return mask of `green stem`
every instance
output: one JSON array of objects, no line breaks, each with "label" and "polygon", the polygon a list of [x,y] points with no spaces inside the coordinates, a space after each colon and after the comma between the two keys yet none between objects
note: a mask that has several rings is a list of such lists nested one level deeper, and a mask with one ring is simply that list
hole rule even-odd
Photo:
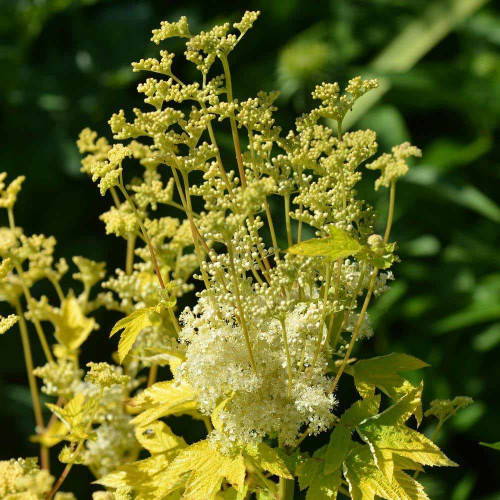
[{"label": "green stem", "polygon": [[[243,162],[239,137],[236,120],[232,112],[230,116],[230,121],[233,141],[234,143],[236,157],[242,188],[246,187],[246,177]],[[232,104],[233,102],[232,85],[230,69],[228,63],[227,56],[224,54],[220,56],[223,67],[226,81],[226,86],[228,103]]]},{"label": "green stem", "polygon": [[112,185],[109,190],[111,194],[112,198],[116,208],[119,208],[121,203],[120,202],[118,195],[115,188]]},{"label": "green stem", "polygon": [[257,369],[252,350],[249,333],[245,319],[244,312],[241,301],[237,275],[234,262],[234,253],[233,249],[232,242],[228,242],[228,251],[230,266],[231,274],[233,282],[234,292],[239,316],[240,324],[242,328],[247,349],[249,354],[250,362],[253,371],[256,377],[258,376]]},{"label": "green stem", "polygon": [[[32,320],[35,326],[36,331],[46,358],[49,363],[54,363],[54,359],[41,324],[34,314]],[[14,263],[15,268],[20,279],[22,288],[28,305],[29,310],[33,310],[32,304],[33,300],[29,289],[24,278],[24,274],[22,268],[18,263]]]},{"label": "green stem", "polygon": [[[338,269],[335,286],[335,293],[333,301],[334,302],[336,301],[339,295],[340,289],[340,283],[342,270],[342,266],[343,262],[341,258],[337,261]],[[336,316],[335,312],[331,314],[326,337],[324,342],[323,347],[327,345],[330,339],[332,329],[334,321]]]},{"label": "green stem", "polygon": [[[340,170],[341,174],[341,180],[342,198],[342,202],[343,210],[345,210],[347,204],[345,188],[345,179],[343,165],[342,165]],[[342,142],[342,121],[337,121],[338,136],[338,140]]]},{"label": "green stem", "polygon": [[149,374],[148,376],[147,387],[149,387],[153,385],[156,381],[158,372],[158,365],[152,365],[150,368]]},{"label": "green stem", "polygon": [[136,239],[136,235],[132,233],[128,235],[127,242],[126,265],[126,274],[128,275],[132,274],[133,270],[134,256],[134,252]]},{"label": "green stem", "polygon": [[283,334],[283,339],[284,345],[287,361],[288,383],[288,398],[291,398],[293,383],[293,377],[291,359],[289,348],[286,328],[285,321],[281,319],[281,323]]},{"label": "green stem", "polygon": [[267,218],[272,240],[273,246],[275,250],[275,255],[278,261],[279,259],[279,249],[272,217],[269,205],[266,197],[264,200],[264,206],[266,213]]},{"label": "green stem", "polygon": [[290,248],[293,244],[292,231],[291,227],[290,214],[290,194],[288,193],[284,195],[285,209],[285,214],[286,226],[288,245]]},{"label": "green stem", "polygon": [[251,463],[253,467],[252,472],[256,474],[256,475],[260,480],[263,484],[270,492],[276,500],[280,500],[278,489],[276,488],[276,484],[265,477],[253,460],[249,459],[248,459]]},{"label": "green stem", "polygon": [[[298,224],[298,228],[297,243],[300,243],[302,239],[302,235],[303,221],[301,220],[299,220]],[[303,204],[301,203],[299,205],[299,209],[301,215],[303,212]]]},{"label": "green stem", "polygon": [[49,277],[50,282],[51,282],[55,289],[58,296],[60,302],[62,303],[65,299],[65,297],[61,287],[59,283],[55,278],[51,277]]},{"label": "green stem", "polygon": [[[37,384],[33,372],[34,368],[31,348],[27,326],[20,302],[17,300],[13,303],[18,317],[24,356],[30,390],[35,417],[37,434],[40,434],[44,432],[45,428]],[[48,469],[48,449],[43,445],[41,445],[41,461],[42,469]]]},{"label": "green stem", "polygon": [[333,393],[338,384],[340,378],[344,371],[347,364],[355,343],[358,337],[361,326],[373,292],[376,279],[378,272],[378,268],[374,268],[373,273],[365,300],[364,302],[354,330],[352,336],[350,343],[343,360],[338,372],[329,390],[330,393]]},{"label": "green stem", "polygon": [[288,479],[281,477],[279,479],[279,500],[293,500],[294,496],[294,479]]},{"label": "green stem", "polygon": [[396,182],[393,180],[390,187],[390,195],[389,208],[387,224],[385,233],[384,238],[384,243],[387,243],[390,233],[392,225],[394,214],[395,196],[396,186]]},{"label": "green stem", "polygon": [[347,311],[345,314],[340,326],[337,331],[334,339],[332,342],[332,349],[334,353],[339,340],[339,339],[346,322],[355,306],[359,292],[361,288],[364,279],[364,275],[366,270],[366,262],[363,262],[363,266],[360,273],[357,285],[352,297]]},{"label": "green stem", "polygon": [[128,202],[137,220],[150,254],[157,277],[157,278],[162,289],[165,289],[165,284],[161,275],[156,256],[154,249],[145,227],[143,223],[142,218],[139,213],[135,205],[124,186],[122,182],[118,186],[123,195]]},{"label": "green stem", "polygon": [[[123,195],[126,199],[132,209],[137,220],[151,257],[157,278],[162,289],[165,290],[166,287],[161,274],[154,249],[151,241],[147,233],[146,229],[144,225],[141,217],[136,207],[124,186],[122,181],[118,186]],[[168,313],[175,328],[178,334],[179,330],[180,332],[180,327],[174,314],[172,308],[168,308]]]},{"label": "green stem", "polygon": [[[40,322],[36,317],[33,317],[33,322],[45,355],[48,362],[53,363],[54,359],[50,349],[44,332]],[[24,277],[24,273],[22,267],[18,262],[14,262],[14,266],[18,275],[29,309],[33,309],[32,304],[33,300],[31,294]],[[13,234],[15,234],[15,224],[14,215],[12,209],[7,208],[10,228]]]},{"label": "green stem", "polygon": [[314,356],[308,373],[312,373],[312,369],[313,369],[319,356],[323,339],[323,330],[325,322],[326,316],[326,311],[328,296],[331,280],[332,271],[332,267],[328,261],[326,267],[326,277],[324,293],[323,300],[323,308],[318,337],[315,351]]}]

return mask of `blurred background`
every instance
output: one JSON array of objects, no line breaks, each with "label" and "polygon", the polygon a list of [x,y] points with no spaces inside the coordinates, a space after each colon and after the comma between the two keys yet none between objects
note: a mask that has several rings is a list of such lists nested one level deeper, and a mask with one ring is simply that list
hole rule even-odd
[{"label": "blurred background", "polygon": [[[398,242],[402,262],[395,267],[396,280],[391,290],[370,308],[376,335],[361,347],[360,357],[407,351],[433,365],[425,371],[425,401],[468,394],[476,402],[448,423],[438,442],[461,468],[433,470],[421,477],[432,500],[500,500],[500,452],[477,445],[479,441],[500,442],[500,230],[500,152],[494,147],[500,113],[500,11],[485,0],[269,0],[265,1],[63,0],[0,0],[0,92],[1,128],[0,169],[11,177],[24,174],[28,177],[16,209],[17,222],[29,233],[53,234],[58,240],[58,258],[79,255],[108,262],[108,270],[123,264],[124,243],[106,235],[98,217],[108,206],[88,177],[80,173],[80,158],[74,140],[86,125],[110,137],[107,121],[113,112],[141,104],[135,85],[146,75],[133,73],[129,62],[156,55],[158,48],[149,41],[151,31],[163,20],[175,20],[186,14],[193,33],[224,20],[237,21],[245,9],[261,9],[261,18],[230,58],[236,98],[254,97],[259,90],[281,89],[278,118],[283,129],[292,128],[294,119],[311,105],[310,91],[321,81],[338,81],[343,85],[351,76],[380,77],[381,90],[360,100],[348,118],[351,127],[377,130],[381,152],[408,139],[423,149],[423,159],[398,186],[396,218],[392,235]],[[34,426],[20,340],[13,332],[0,338],[0,459],[37,454],[35,445],[27,440]],[[103,332],[90,338],[84,356],[95,361],[108,359],[115,345],[107,340],[106,331],[117,317],[98,316]],[[81,499],[91,498],[90,476],[76,466],[63,489],[73,489]],[[388,191],[373,192],[371,177],[360,192],[385,215]],[[192,65],[177,57],[174,63],[183,80],[197,78]],[[167,49],[182,52],[182,42],[172,41]],[[231,144],[230,133],[221,133],[220,145]],[[51,294],[40,285],[36,292]],[[200,430],[193,427],[193,440]]]}]

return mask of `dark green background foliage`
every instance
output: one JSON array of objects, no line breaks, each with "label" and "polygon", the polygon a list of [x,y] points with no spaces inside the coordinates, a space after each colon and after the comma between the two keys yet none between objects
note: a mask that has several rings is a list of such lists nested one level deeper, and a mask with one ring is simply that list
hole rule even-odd
[{"label": "dark green background foliage", "polygon": [[[500,112],[500,19],[492,4],[481,0],[314,0],[221,1],[89,0],[3,0],[0,21],[0,42],[1,169],[12,175],[27,174],[27,181],[16,209],[17,221],[29,233],[53,234],[58,240],[58,256],[80,255],[108,262],[108,270],[124,265],[124,243],[106,235],[98,217],[107,204],[87,177],[79,173],[79,155],[74,143],[80,130],[87,125],[110,137],[106,121],[113,112],[141,104],[135,86],[146,75],[133,73],[129,63],[154,54],[158,48],[149,42],[150,31],[163,20],[175,20],[186,14],[194,32],[226,19],[233,21],[246,9],[262,9],[261,18],[230,58],[236,97],[246,99],[261,90],[281,89],[279,118],[285,131],[293,125],[293,118],[308,109],[312,87],[322,81],[338,81],[342,84],[355,75],[383,77],[390,88],[375,104],[359,103],[363,116],[353,126],[376,129],[381,151],[408,139],[423,149],[423,159],[399,185],[393,237],[399,241],[402,262],[395,267],[396,283],[371,309],[376,336],[361,345],[360,358],[394,351],[411,353],[433,365],[424,371],[426,401],[467,394],[477,401],[449,423],[438,440],[449,456],[462,465],[459,469],[434,469],[423,479],[430,497],[437,500],[499,499],[500,454],[476,443],[499,441],[500,320],[499,155],[494,146]],[[27,441],[34,425],[19,336],[12,332],[1,338],[0,410],[1,436],[0,459],[36,454],[36,447]],[[108,359],[115,345],[105,334],[117,316],[102,313],[97,317],[104,331],[90,338],[82,361]],[[381,228],[385,220],[388,191],[372,192],[373,177],[369,173],[361,191],[381,212]],[[90,498],[89,476],[77,466],[67,483],[82,499]],[[193,66],[176,57],[176,69],[184,81],[197,77]],[[203,431],[184,421],[189,440],[199,439]],[[221,146],[230,145],[229,130],[218,133]],[[347,377],[341,390],[348,395],[352,381]],[[40,284],[37,293],[52,294]],[[310,447],[317,445],[312,438],[304,443]],[[37,361],[42,362],[41,352],[35,351]],[[433,432],[430,421],[424,431]]]}]

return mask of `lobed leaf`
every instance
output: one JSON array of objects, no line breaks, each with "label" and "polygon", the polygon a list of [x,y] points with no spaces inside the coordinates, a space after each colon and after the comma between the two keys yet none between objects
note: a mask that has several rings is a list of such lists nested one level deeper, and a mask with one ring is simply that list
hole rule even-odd
[{"label": "lobed leaf", "polygon": [[[375,393],[375,387],[379,389],[392,399],[397,401],[402,397],[413,390],[414,386],[407,380],[398,373],[401,372],[410,371],[430,366],[416,357],[401,353],[392,353],[392,354],[359,361],[351,367],[346,372],[354,376],[355,385],[361,396],[365,398]],[[422,418],[421,403],[414,411],[418,422],[420,423]]]},{"label": "lobed leaf", "polygon": [[174,485],[166,488],[162,485],[162,495],[166,495],[175,489],[186,478],[184,494],[182,498],[186,500],[212,500],[220,489],[222,482],[225,477],[238,491],[244,487],[245,467],[242,455],[238,455],[234,457],[223,455],[208,439],[194,444],[181,451],[171,464],[167,468],[161,479],[165,485]]},{"label": "lobed leaf", "polygon": [[145,308],[137,310],[117,322],[111,331],[110,336],[111,337],[116,333],[123,329],[118,346],[118,355],[121,364],[129,352],[141,331],[153,324],[151,319],[150,314],[155,312],[158,313],[161,309],[157,306],[153,307]]},{"label": "lobed leaf", "polygon": [[301,490],[308,488],[306,496],[306,500],[317,500],[336,499],[338,490],[341,483],[341,474],[339,468],[332,473],[326,473],[324,469],[327,448],[324,446],[315,452],[312,457],[307,459],[297,467],[296,473],[299,481],[299,486]]},{"label": "lobed leaf", "polygon": [[244,450],[244,454],[250,457],[255,464],[264,471],[267,471],[274,475],[292,480],[293,477],[290,473],[284,461],[275,450],[263,442],[260,442],[257,446],[249,446]]},{"label": "lobed leaf", "polygon": [[198,405],[195,396],[195,392],[187,384],[177,384],[173,381],[166,381],[157,383],[148,388],[130,401],[127,406],[129,410],[135,413],[140,413],[131,421],[135,425],[147,425],[160,418],[170,415],[174,415],[189,412],[196,410]]},{"label": "lobed leaf", "polygon": [[156,454],[166,452],[175,449],[181,449],[187,446],[183,438],[175,435],[167,424],[161,421],[155,421],[145,426],[139,426],[135,428],[135,434],[136,438],[143,448],[144,448],[152,454]]},{"label": "lobed leaf", "polygon": [[380,497],[387,500],[429,500],[421,484],[416,481],[401,470],[395,470],[393,476],[389,478],[384,475],[378,468],[367,445],[358,445],[350,454],[344,465],[344,475],[349,485],[349,489],[352,500],[374,500],[376,496]]}]

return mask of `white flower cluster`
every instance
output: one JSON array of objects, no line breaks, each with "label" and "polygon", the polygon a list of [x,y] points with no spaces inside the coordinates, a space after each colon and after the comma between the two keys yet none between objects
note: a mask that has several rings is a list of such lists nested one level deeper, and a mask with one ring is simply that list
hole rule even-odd
[{"label": "white flower cluster", "polygon": [[313,434],[327,429],[333,421],[334,396],[328,393],[328,378],[323,375],[327,369],[328,350],[324,351],[312,371],[302,371],[299,367],[311,365],[318,335],[318,311],[310,311],[304,303],[287,315],[285,322],[289,352],[292,360],[293,384],[291,396],[287,395],[288,376],[282,326],[278,320],[270,317],[259,319],[259,329],[251,329],[252,350],[257,369],[256,375],[250,365],[242,328],[237,324],[230,325],[219,322],[210,300],[202,298],[193,311],[186,309],[182,316],[184,327],[180,335],[181,341],[188,344],[186,361],[180,368],[181,377],[197,390],[202,411],[210,415],[222,399],[230,398],[220,415],[224,429],[222,433],[215,432],[211,438],[226,444],[238,444],[261,440],[265,435],[276,436],[284,443],[290,444],[294,442],[301,427],[306,424],[311,426]]}]

